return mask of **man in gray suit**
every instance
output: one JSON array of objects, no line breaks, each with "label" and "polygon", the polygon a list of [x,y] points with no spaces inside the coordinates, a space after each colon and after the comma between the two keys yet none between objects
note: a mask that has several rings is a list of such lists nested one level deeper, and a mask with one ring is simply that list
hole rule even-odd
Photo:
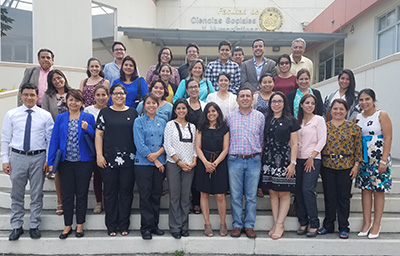
[{"label": "man in gray suit", "polygon": [[243,62],[241,69],[241,87],[245,87],[244,86],[252,88],[253,91],[259,91],[259,85],[258,81],[261,75],[266,73],[270,73],[274,76],[276,75],[276,71],[275,67],[276,63],[272,60],[264,57],[265,49],[266,49],[264,40],[260,38],[254,40],[252,44],[253,58]]},{"label": "man in gray suit", "polygon": [[[47,83],[47,76],[49,72],[53,69],[54,59],[54,54],[51,50],[47,49],[40,49],[38,53],[38,61],[40,66],[26,68],[24,74],[19,90],[21,90],[22,85],[26,83],[30,83],[36,85],[38,88],[38,97],[37,106],[41,106],[42,99],[45,91],[46,91],[48,86]],[[18,106],[21,106],[23,103],[21,98],[19,94],[18,99]]]}]

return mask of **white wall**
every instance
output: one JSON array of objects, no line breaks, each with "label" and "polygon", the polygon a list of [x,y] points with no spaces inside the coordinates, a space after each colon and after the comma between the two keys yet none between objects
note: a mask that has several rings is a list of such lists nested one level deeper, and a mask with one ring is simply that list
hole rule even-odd
[{"label": "white wall", "polygon": [[[400,102],[398,99],[399,86],[398,85],[398,75],[400,64],[400,53],[397,53],[376,61],[372,62],[360,67],[353,69],[353,71],[356,77],[356,90],[359,91],[364,88],[372,88],[375,92],[377,96],[377,102],[376,106],[380,109],[385,110],[389,115],[391,119],[393,128],[392,157],[400,158],[400,137],[399,133],[400,129],[400,116],[398,112],[400,108]],[[323,98],[332,91],[338,88],[337,76],[314,85],[313,87],[321,91]]]},{"label": "white wall", "polygon": [[37,53],[40,48],[49,48],[55,53],[55,63],[59,65],[75,67],[85,67],[87,61],[92,55],[92,37],[91,14],[91,0],[41,0],[39,1],[33,1],[33,55],[34,63],[37,63]]}]

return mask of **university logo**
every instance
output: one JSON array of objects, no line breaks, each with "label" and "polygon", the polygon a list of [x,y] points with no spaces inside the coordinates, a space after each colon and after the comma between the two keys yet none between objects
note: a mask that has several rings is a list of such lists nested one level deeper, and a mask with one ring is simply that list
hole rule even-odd
[{"label": "university logo", "polygon": [[263,10],[260,14],[258,20],[258,25],[261,31],[274,31],[281,28],[283,23],[283,15],[281,11],[277,8],[273,7],[268,7]]}]

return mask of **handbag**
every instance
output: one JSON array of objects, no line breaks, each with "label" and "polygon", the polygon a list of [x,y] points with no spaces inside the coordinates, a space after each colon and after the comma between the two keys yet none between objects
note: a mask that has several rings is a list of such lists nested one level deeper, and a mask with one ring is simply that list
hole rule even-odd
[{"label": "handbag", "polygon": [[55,154],[55,159],[54,159],[52,172],[55,173],[57,172],[59,165],[60,162],[62,157],[62,151],[59,149],[58,148]]},{"label": "handbag", "polygon": [[[94,142],[93,140],[88,133],[85,133],[84,135],[84,139],[88,147],[90,156],[92,157],[96,157],[96,152]],[[86,122],[86,117],[87,113],[85,112],[84,122],[85,120]]]}]

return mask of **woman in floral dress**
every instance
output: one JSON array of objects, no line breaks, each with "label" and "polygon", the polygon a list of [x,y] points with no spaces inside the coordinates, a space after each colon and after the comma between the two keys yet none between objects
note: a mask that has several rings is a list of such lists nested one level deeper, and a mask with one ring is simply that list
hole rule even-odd
[{"label": "woman in floral dress", "polygon": [[133,196],[133,188],[135,181],[134,169],[133,169],[136,150],[133,140],[133,132],[132,134],[134,120],[139,116],[135,109],[125,105],[126,95],[126,88],[120,84],[116,84],[111,87],[110,92],[113,104],[109,107],[101,109],[97,120],[95,142],[97,157],[97,161],[104,185],[103,195],[104,195],[105,220],[109,236],[116,236],[116,231],[118,227],[121,231],[122,236],[128,235],[128,231],[130,223],[129,221]]},{"label": "woman in floral dress", "polygon": [[[391,121],[388,115],[385,111],[379,110],[375,107],[376,98],[375,93],[372,89],[363,89],[359,95],[360,108],[364,111],[355,117],[355,122],[362,128],[364,162],[362,163],[355,183],[355,187],[362,189],[363,226],[361,231],[357,236],[368,236],[368,238],[378,238],[381,227],[381,222],[385,201],[385,192],[390,191],[392,183],[391,174],[391,159],[390,154],[392,139],[392,126]],[[371,223],[372,209],[372,204],[374,198],[374,219]]]}]

